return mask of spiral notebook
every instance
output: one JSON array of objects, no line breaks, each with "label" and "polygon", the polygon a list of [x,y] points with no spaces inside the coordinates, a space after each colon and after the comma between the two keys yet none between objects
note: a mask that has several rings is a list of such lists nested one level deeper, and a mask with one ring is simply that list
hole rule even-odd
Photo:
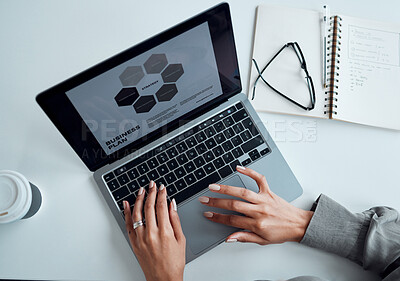
[{"label": "spiral notebook", "polygon": [[[295,41],[299,43],[315,86],[316,99],[315,108],[311,111],[306,111],[288,102],[263,83],[259,82],[256,89],[256,94],[252,103],[256,110],[332,119],[391,129],[400,130],[400,92],[399,88],[400,74],[400,24],[385,23],[338,15],[329,16],[325,25],[323,18],[325,14],[321,11],[315,11],[273,6],[258,6],[253,49],[253,57],[262,69],[284,44]],[[299,63],[294,53],[288,50],[279,55],[271,64],[264,73],[264,78],[273,86],[300,103],[307,104],[310,99],[305,79],[300,71]],[[249,85],[249,100],[253,90],[253,86],[258,74],[252,63]]]}]

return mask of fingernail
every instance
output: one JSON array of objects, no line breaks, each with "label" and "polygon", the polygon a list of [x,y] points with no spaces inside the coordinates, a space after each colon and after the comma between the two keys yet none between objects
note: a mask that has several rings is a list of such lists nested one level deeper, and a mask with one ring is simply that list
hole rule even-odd
[{"label": "fingernail", "polygon": [[159,189],[159,191],[162,191],[165,187],[162,183]]},{"label": "fingernail", "polygon": [[123,202],[124,210],[127,210],[128,206],[127,205],[128,202],[124,200]]},{"label": "fingernail", "polygon": [[151,180],[149,184],[149,188],[153,188],[154,186],[154,181]]},{"label": "fingernail", "polygon": [[240,170],[245,170],[246,168],[242,166],[237,165],[236,168]]},{"label": "fingernail", "polygon": [[220,186],[215,184],[211,184],[210,186],[209,184],[209,189],[212,190],[216,191],[220,190]]},{"label": "fingernail", "polygon": [[144,188],[142,187],[140,187],[138,194],[138,195],[142,195],[143,194]]},{"label": "fingernail", "polygon": [[208,218],[209,218],[213,217],[213,213],[211,212],[204,212],[203,215]]},{"label": "fingernail", "polygon": [[208,203],[209,202],[209,198],[204,196],[202,196],[197,199],[202,203]]},{"label": "fingernail", "polygon": [[226,240],[226,243],[233,243],[239,241],[235,238],[230,238]]},{"label": "fingernail", "polygon": [[175,199],[172,199],[173,209],[175,211],[177,211],[177,205]]}]

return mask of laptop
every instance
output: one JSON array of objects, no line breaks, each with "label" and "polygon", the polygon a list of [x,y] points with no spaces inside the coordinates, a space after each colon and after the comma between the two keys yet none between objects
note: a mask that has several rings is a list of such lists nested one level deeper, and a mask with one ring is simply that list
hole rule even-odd
[{"label": "laptop", "polygon": [[147,187],[150,180],[166,186],[169,200],[176,200],[183,230],[187,240],[186,261],[189,262],[217,245],[237,229],[211,222],[203,217],[203,211],[229,212],[208,207],[199,203],[197,199],[200,195],[217,196],[208,190],[208,184],[218,183],[242,187],[258,192],[258,187],[253,180],[236,172],[236,165],[248,167],[265,175],[272,191],[290,202],[302,194],[302,188],[242,90],[230,13],[228,3],[222,3],[102,62],[39,94],[36,99],[38,103],[90,171],[94,172],[93,176],[106,202],[127,240],[122,201],[126,200],[133,206],[140,186]]}]

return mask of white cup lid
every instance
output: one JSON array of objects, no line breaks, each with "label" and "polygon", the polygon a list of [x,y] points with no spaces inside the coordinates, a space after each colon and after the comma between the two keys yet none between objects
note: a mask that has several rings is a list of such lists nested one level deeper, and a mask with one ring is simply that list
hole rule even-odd
[{"label": "white cup lid", "polygon": [[31,205],[32,199],[32,192],[30,186],[30,184],[26,178],[18,172],[6,170],[2,170],[0,173],[0,223],[7,223],[15,221],[20,219],[24,217],[28,211]]}]

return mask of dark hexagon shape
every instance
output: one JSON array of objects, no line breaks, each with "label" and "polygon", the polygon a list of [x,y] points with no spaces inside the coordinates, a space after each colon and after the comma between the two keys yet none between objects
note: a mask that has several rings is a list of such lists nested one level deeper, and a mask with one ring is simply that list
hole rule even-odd
[{"label": "dark hexagon shape", "polygon": [[129,88],[123,88],[114,98],[119,107],[123,106],[127,106],[132,105],[139,96],[139,94],[136,88],[135,87],[131,87]]},{"label": "dark hexagon shape", "polygon": [[133,106],[136,112],[137,113],[141,113],[148,112],[153,108],[156,103],[156,101],[154,97],[150,95],[146,95],[148,96],[141,96],[138,100]]},{"label": "dark hexagon shape", "polygon": [[144,77],[144,73],[142,67],[140,66],[129,66],[131,67],[127,67],[124,71],[119,77],[120,80],[123,86],[134,86],[138,84],[140,80]]},{"label": "dark hexagon shape", "polygon": [[165,83],[171,82],[175,82],[183,75],[184,71],[182,65],[183,64],[170,64],[162,73],[161,75]]},{"label": "dark hexagon shape", "polygon": [[164,69],[168,62],[165,54],[154,54],[150,56],[144,64],[145,69],[148,74],[154,74],[159,73]]},{"label": "dark hexagon shape", "polygon": [[178,92],[177,88],[175,84],[165,84],[156,92],[155,96],[156,94],[157,99],[159,102],[170,101]]}]

